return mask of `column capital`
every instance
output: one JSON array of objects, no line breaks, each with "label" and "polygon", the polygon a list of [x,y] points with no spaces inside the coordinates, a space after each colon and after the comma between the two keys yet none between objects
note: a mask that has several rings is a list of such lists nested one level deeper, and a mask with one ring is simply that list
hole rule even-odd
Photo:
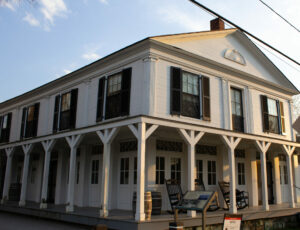
[{"label": "column capital", "polygon": [[158,59],[158,57],[152,54],[149,54],[149,55],[143,58],[143,62],[156,62]]}]

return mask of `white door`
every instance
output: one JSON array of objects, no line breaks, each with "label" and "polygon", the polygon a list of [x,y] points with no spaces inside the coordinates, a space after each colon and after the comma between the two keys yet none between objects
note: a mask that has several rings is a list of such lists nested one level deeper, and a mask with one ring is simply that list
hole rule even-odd
[{"label": "white door", "polygon": [[102,156],[104,156],[99,154],[97,155],[92,155],[90,162],[89,189],[89,206],[98,207],[100,207],[101,190],[102,172]]},{"label": "white door", "polygon": [[279,164],[280,174],[280,178],[281,192],[282,202],[289,202],[289,195],[288,180],[287,169],[287,165],[286,161],[280,161]]},{"label": "white door", "polygon": [[119,159],[118,170],[119,168],[118,183],[118,209],[128,210],[132,210],[132,204],[133,192],[136,191],[137,175],[137,159],[136,154],[135,152],[129,153],[128,152],[125,154],[121,153]]},{"label": "white door", "polygon": [[241,191],[247,191],[246,173],[246,169],[245,164],[246,166],[245,159],[237,158],[236,159],[236,163],[235,170],[237,190],[238,188]]}]

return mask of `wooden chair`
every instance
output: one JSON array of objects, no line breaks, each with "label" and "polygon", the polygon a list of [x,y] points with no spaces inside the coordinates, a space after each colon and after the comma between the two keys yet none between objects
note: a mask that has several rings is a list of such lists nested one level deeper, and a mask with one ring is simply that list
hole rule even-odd
[{"label": "wooden chair", "polygon": [[[249,207],[249,197],[248,192],[244,191],[239,191],[241,190],[236,189],[236,203],[237,209],[243,209],[247,207]],[[223,208],[228,210],[230,206],[230,182],[220,181],[218,183],[223,196],[224,200],[226,204],[227,208]]]},{"label": "wooden chair", "polygon": [[171,207],[173,212],[174,212],[174,207],[179,204],[183,197],[183,195],[180,183],[176,180],[171,180],[173,179],[166,180],[165,178],[165,182],[168,195]]},{"label": "wooden chair", "polygon": [[199,178],[195,179],[195,185],[197,188],[197,190],[201,191],[205,191],[205,186],[203,182],[202,178]]}]

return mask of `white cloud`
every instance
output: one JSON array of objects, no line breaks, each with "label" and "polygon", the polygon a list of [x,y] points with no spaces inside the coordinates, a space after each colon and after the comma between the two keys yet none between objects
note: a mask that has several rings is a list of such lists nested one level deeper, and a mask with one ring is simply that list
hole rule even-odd
[{"label": "white cloud", "polygon": [[41,11],[46,21],[51,22],[49,23],[54,24],[54,17],[59,16],[61,17],[64,16],[67,11],[67,9],[66,5],[63,0],[42,0],[40,1],[41,7],[40,11]]},{"label": "white cloud", "polygon": [[83,58],[89,61],[93,61],[99,59],[100,57],[101,56],[94,52],[89,52],[84,54],[83,53],[82,58]]},{"label": "white cloud", "polygon": [[31,14],[26,12],[26,16],[23,18],[23,22],[24,21],[28,22],[31,26],[40,26],[40,22]]},{"label": "white cloud", "polygon": [[11,1],[7,0],[0,0],[0,7],[6,7],[13,11],[15,11],[15,7],[18,5],[18,1],[16,0],[9,0]]},{"label": "white cloud", "polygon": [[106,4],[108,4],[108,0],[99,0],[100,3],[108,5]]}]

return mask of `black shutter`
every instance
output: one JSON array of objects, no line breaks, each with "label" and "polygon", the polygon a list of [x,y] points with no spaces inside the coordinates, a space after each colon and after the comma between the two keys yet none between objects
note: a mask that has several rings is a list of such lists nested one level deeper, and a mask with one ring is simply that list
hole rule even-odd
[{"label": "black shutter", "polygon": [[104,95],[105,79],[105,77],[103,77],[99,79],[98,94],[97,107],[97,111],[96,120],[97,122],[102,120],[104,115],[103,112]]},{"label": "black shutter", "polygon": [[60,100],[61,96],[59,95],[58,94],[55,98],[54,114],[53,123],[53,132],[57,132],[58,130],[58,124],[59,110]]},{"label": "black shutter", "polygon": [[24,137],[24,132],[26,121],[25,122],[26,116],[27,108],[23,108],[22,114],[21,129],[20,135],[20,139],[23,139]]},{"label": "black shutter", "polygon": [[6,132],[4,133],[6,133],[5,140],[7,142],[9,142],[10,134],[11,127],[12,113],[8,113],[7,124]]},{"label": "black shutter", "polygon": [[121,90],[121,116],[129,115],[130,107],[130,98],[131,82],[132,68],[127,68],[122,71],[122,75]]},{"label": "black shutter", "polygon": [[40,103],[36,103],[34,106],[34,111],[33,126],[33,135],[34,137],[37,136],[38,124],[39,115],[39,111]]},{"label": "black shutter", "polygon": [[210,79],[208,77],[204,76],[202,76],[202,116],[203,120],[210,121],[211,119],[210,102]]},{"label": "black shutter", "polygon": [[2,140],[2,128],[3,118],[4,117],[0,116],[0,144]]},{"label": "black shutter", "polygon": [[267,96],[263,95],[261,95],[261,102],[262,114],[263,130],[265,132],[269,132],[269,120],[268,107]]},{"label": "black shutter", "polygon": [[181,101],[182,83],[181,78],[182,80],[182,70],[179,68],[175,67],[171,67],[171,76],[170,81],[171,79],[170,86],[171,91],[170,96],[170,113],[173,114],[180,115],[181,111]]},{"label": "black shutter", "polygon": [[77,104],[78,94],[78,90],[77,88],[72,90],[71,91],[71,95],[70,112],[70,118],[69,122],[70,126],[68,126],[72,129],[73,128],[75,128],[76,124],[76,120]]}]

